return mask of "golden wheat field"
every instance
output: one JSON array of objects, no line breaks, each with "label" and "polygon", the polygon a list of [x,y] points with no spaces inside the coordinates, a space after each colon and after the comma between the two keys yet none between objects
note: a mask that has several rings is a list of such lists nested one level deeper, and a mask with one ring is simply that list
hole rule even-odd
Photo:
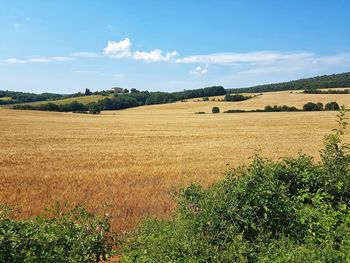
[{"label": "golden wheat field", "polygon": [[227,165],[233,167],[249,162],[249,157],[258,152],[263,156],[273,159],[288,156],[295,156],[300,151],[317,157],[322,145],[322,138],[336,126],[336,112],[304,112],[213,114],[197,115],[193,112],[201,111],[210,112],[212,106],[219,106],[222,111],[230,109],[255,109],[275,104],[301,107],[308,101],[325,103],[333,100],[350,107],[350,95],[317,95],[282,92],[265,93],[245,102],[181,102],[164,105],[147,106],[125,110],[104,112],[100,115],[85,115],[66,113],[23,111],[0,109],[0,202],[17,207],[22,211],[20,217],[34,216],[57,201],[67,201],[72,204],[81,203],[93,210],[105,204],[111,205],[112,223],[114,230],[126,230],[134,227],[144,218],[149,216],[166,217],[175,209],[175,203],[171,198],[170,193],[192,182],[208,186],[223,177]]}]

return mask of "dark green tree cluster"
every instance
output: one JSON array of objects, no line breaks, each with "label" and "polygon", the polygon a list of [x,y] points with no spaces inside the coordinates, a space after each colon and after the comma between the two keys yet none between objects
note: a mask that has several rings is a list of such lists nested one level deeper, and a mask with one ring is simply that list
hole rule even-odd
[{"label": "dark green tree cluster", "polygon": [[44,101],[58,99],[64,98],[66,96],[65,95],[49,93],[45,93],[39,94],[23,92],[7,91],[0,91],[0,98],[3,97],[11,97],[12,101],[6,101],[0,100],[0,105],[5,104],[25,103],[27,102]]},{"label": "dark green tree cluster", "polygon": [[308,90],[304,90],[303,93],[308,94],[350,94],[350,90],[349,89],[341,90],[333,90],[335,89],[331,90],[332,89],[328,90],[312,89],[306,89]]},{"label": "dark green tree cluster", "polygon": [[312,262],[326,262],[337,263],[348,262],[350,255],[350,159],[347,145],[340,140],[346,124],[343,110],[340,115],[339,128],[335,133],[325,137],[325,147],[321,153],[321,162],[315,162],[313,158],[302,154],[295,158],[286,158],[277,162],[269,161],[259,157],[254,158],[252,164],[228,171],[224,179],[206,189],[198,185],[192,185],[177,193],[178,211],[171,220],[148,220],[123,247],[123,262],[265,262],[293,262],[297,263]]},{"label": "dark green tree cluster", "polygon": [[264,109],[248,110],[243,110],[235,109],[224,111],[224,113],[236,113],[255,112],[287,112],[308,111],[321,111],[323,110],[328,111],[332,111],[339,110],[340,108],[337,102],[331,102],[327,103],[323,108],[323,103],[315,103],[309,102],[304,105],[302,110],[299,109],[293,106],[289,106],[285,105],[281,106],[274,105],[274,106],[267,105]]},{"label": "dark green tree cluster", "polygon": [[179,92],[175,92],[171,93],[176,97],[176,100],[181,100],[195,98],[207,97],[214,96],[225,95],[226,93],[226,91],[224,87],[220,86],[211,86],[213,87],[208,87],[200,89],[186,90]]},{"label": "dark green tree cluster", "polygon": [[246,88],[232,89],[226,91],[229,93],[242,93],[244,92],[249,93],[270,92],[274,91],[297,90],[303,90],[314,89],[329,88],[350,87],[350,72],[345,73],[320,76],[280,83],[260,85]]},{"label": "dark green tree cluster", "polygon": [[251,98],[250,96],[244,96],[240,94],[226,94],[224,98],[224,101],[242,101],[247,100]]},{"label": "dark green tree cluster", "polygon": [[26,104],[20,105],[15,105],[11,108],[21,110],[30,110],[49,111],[68,112],[88,111],[88,106],[85,105],[76,101],[73,101],[73,102],[66,104],[59,105],[54,103],[47,103],[36,105],[30,105]]},{"label": "dark green tree cluster", "polygon": [[273,106],[267,105],[264,110],[267,112],[285,112],[296,111],[300,111],[300,110],[293,106],[285,106],[287,105],[279,106],[275,105]]},{"label": "dark green tree cluster", "polygon": [[215,114],[220,113],[220,108],[215,106],[216,107],[212,107],[212,113]]},{"label": "dark green tree cluster", "polygon": [[322,111],[323,109],[323,104],[319,102],[317,103],[309,102],[305,104],[304,103],[303,110],[306,111]]}]

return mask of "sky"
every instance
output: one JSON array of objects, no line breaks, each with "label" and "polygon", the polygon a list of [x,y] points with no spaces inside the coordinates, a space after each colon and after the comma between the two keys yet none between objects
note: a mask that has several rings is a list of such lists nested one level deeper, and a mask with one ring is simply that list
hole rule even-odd
[{"label": "sky", "polygon": [[127,1],[110,0],[52,0],[48,1],[36,0],[0,0],[0,90],[9,90],[41,93],[42,92],[69,93],[84,91],[86,87],[93,91],[109,89],[114,86],[153,91],[178,91],[216,85],[221,85],[227,88],[236,88],[285,81],[318,75],[338,73],[350,71],[350,0],[295,0],[291,1],[275,0],[168,0]]}]

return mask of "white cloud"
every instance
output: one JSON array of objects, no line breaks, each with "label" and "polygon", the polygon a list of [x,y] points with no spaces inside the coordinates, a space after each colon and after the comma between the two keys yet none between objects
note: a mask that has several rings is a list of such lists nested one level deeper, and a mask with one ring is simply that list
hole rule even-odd
[{"label": "white cloud", "polygon": [[71,54],[71,56],[76,57],[83,57],[90,58],[99,57],[100,55],[99,53],[95,52],[75,52]]},{"label": "white cloud", "polygon": [[139,50],[133,51],[131,49],[131,42],[129,38],[125,38],[124,40],[118,41],[108,41],[107,45],[104,49],[104,54],[114,58],[132,58],[136,60],[143,60],[147,62],[169,61],[178,55],[177,51],[167,52],[164,54],[163,50],[157,49],[153,50],[148,52],[149,51],[137,51]]},{"label": "white cloud", "polygon": [[196,63],[219,64],[226,64],[249,63],[264,63],[285,60],[295,60],[308,58],[313,56],[313,54],[304,52],[289,53],[285,53],[270,51],[256,51],[258,52],[236,53],[217,53],[205,55],[199,55],[189,56],[177,59],[175,63]]},{"label": "white cloud", "polygon": [[48,60],[51,61],[63,61],[61,62],[65,61],[69,61],[74,60],[70,57],[63,56],[59,56],[57,57],[52,57]]},{"label": "white cloud", "polygon": [[45,63],[57,61],[58,62],[60,62],[69,61],[73,59],[69,57],[51,57],[47,58],[43,57],[44,58],[37,58],[23,59],[11,58],[0,60],[0,62],[10,64],[19,64],[38,63]]},{"label": "white cloud", "polygon": [[176,51],[170,52],[166,52],[165,56],[164,54],[163,56],[163,51],[158,49],[156,49],[154,50],[149,52],[141,51],[135,51],[133,54],[133,58],[137,60],[143,60],[148,62],[167,61],[171,60],[173,57],[177,56],[178,53]]},{"label": "white cloud", "polygon": [[131,52],[130,50],[131,46],[131,42],[129,38],[125,38],[125,39],[118,42],[114,41],[108,41],[108,43],[106,47],[104,49],[104,54],[116,58],[124,58],[129,57],[131,56]]},{"label": "white cloud", "polygon": [[193,70],[189,72],[190,74],[195,75],[203,75],[207,73],[209,71],[205,68],[203,68],[199,66],[197,67]]}]

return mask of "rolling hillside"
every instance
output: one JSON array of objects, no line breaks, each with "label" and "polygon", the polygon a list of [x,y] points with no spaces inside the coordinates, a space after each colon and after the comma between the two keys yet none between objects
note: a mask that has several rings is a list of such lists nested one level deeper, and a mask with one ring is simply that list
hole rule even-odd
[{"label": "rolling hillside", "polygon": [[[178,113],[192,113],[201,111],[210,113],[213,106],[218,106],[222,112],[227,110],[234,109],[248,110],[261,109],[268,105],[274,105],[281,106],[285,105],[290,106],[294,106],[301,109],[306,102],[313,102],[315,103],[320,102],[325,104],[331,101],[335,101],[340,105],[350,106],[350,94],[304,94],[300,91],[280,91],[278,92],[267,92],[245,101],[237,102],[232,102],[218,101],[219,99],[223,100],[223,96],[210,97],[210,101],[199,101],[196,99],[185,102],[178,102],[169,104],[145,106],[138,108],[127,109],[130,111],[137,112],[141,114],[146,114],[153,112],[154,114],[165,113],[170,113],[175,110]],[[111,114],[116,113],[113,111],[104,111],[103,114]],[[246,95],[254,95],[252,94],[243,94]],[[215,101],[211,100],[215,99]]]},{"label": "rolling hillside", "polygon": [[[109,96],[95,95],[92,95],[88,96],[84,96],[68,98],[55,100],[45,101],[32,102],[28,103],[24,103],[16,104],[17,105],[39,105],[49,103],[53,103],[58,105],[62,105],[70,103],[74,101],[76,101],[83,104],[87,104],[93,102],[97,102],[97,101],[108,97]],[[9,107],[12,105],[8,106]]]},{"label": "rolling hillside", "polygon": [[244,88],[233,89],[227,90],[230,92],[250,92],[248,93],[263,92],[281,91],[292,90],[314,89],[327,88],[350,87],[350,71],[345,73],[319,76],[308,78],[279,83],[267,84]]}]

